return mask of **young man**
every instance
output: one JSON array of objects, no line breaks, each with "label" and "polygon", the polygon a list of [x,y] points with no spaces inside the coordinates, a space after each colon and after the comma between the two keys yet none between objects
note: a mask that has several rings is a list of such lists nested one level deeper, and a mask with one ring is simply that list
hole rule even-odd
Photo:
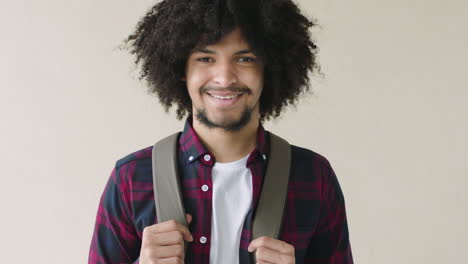
[{"label": "young man", "polygon": [[301,93],[308,90],[308,74],[318,68],[315,58],[316,47],[309,37],[309,28],[315,25],[302,15],[296,5],[290,0],[247,1],[233,0],[164,0],[155,5],[140,22],[135,32],[128,39],[131,50],[142,67],[141,77],[147,80],[151,90],[157,94],[166,111],[175,103],[178,119],[188,116],[183,132],[178,139],[178,168],[184,205],[187,215],[188,228],[174,221],[157,222],[152,181],[152,146],[136,152],[118,161],[112,173],[101,199],[89,256],[89,263],[227,263],[251,263],[251,251],[255,255],[258,263],[311,263],[324,264],[353,263],[348,234],[344,198],[336,177],[328,161],[315,152],[291,145],[292,158],[285,209],[279,239],[264,237],[252,240],[252,225],[269,157],[270,134],[263,129],[262,121],[279,116],[285,106],[295,103]]}]

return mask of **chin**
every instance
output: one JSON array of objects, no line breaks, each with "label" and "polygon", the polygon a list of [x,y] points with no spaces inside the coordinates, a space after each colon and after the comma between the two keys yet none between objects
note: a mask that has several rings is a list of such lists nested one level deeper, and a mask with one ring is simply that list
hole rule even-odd
[{"label": "chin", "polygon": [[197,110],[196,115],[197,120],[203,125],[207,126],[209,128],[219,128],[224,130],[233,132],[238,131],[245,127],[251,120],[252,112],[250,109],[245,109],[242,113],[238,114],[228,114],[223,116],[213,117],[206,113],[205,109]]}]

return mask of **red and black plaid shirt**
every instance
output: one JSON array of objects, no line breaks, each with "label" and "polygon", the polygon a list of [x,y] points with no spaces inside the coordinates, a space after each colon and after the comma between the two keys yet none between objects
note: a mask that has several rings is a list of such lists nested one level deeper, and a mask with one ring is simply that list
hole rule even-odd
[{"label": "red and black plaid shirt", "polygon": [[[340,186],[329,162],[322,156],[312,151],[292,145],[292,163],[286,204],[280,240],[287,242],[295,247],[296,263],[332,264],[348,264],[353,263],[348,233],[344,199]],[[138,263],[143,229],[147,226],[157,223],[153,190],[151,157],[152,147],[147,147],[118,161],[112,172],[100,201],[90,250],[89,263]],[[189,227],[195,242],[189,243],[185,263],[209,263],[212,209],[212,182],[211,177],[212,169],[216,161],[214,156],[203,146],[192,127],[189,118],[179,140],[178,157],[179,169],[184,205],[187,213],[193,215],[193,220]],[[251,240],[251,229],[253,217],[260,193],[269,153],[269,133],[260,125],[257,135],[257,146],[248,158],[247,167],[251,170],[253,187],[253,203],[244,223],[239,250],[240,263],[251,263],[250,253],[246,250]],[[203,236],[208,239],[203,244],[200,239]],[[202,190],[204,184],[210,188]]]}]

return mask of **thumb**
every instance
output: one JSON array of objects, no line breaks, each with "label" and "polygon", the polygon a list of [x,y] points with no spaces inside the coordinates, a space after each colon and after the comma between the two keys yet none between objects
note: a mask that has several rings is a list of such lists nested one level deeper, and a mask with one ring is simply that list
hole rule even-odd
[{"label": "thumb", "polygon": [[192,221],[192,215],[188,214],[186,214],[186,218],[187,224],[190,224]]}]

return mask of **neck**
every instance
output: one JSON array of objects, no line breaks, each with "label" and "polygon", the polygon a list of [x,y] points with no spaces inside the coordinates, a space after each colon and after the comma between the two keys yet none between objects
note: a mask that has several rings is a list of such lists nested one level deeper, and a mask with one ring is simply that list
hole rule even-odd
[{"label": "neck", "polygon": [[208,150],[211,153],[216,157],[216,161],[223,163],[235,161],[240,159],[251,153],[256,146],[257,135],[257,131],[259,127],[259,118],[253,115],[251,121],[245,126],[238,131],[226,131],[220,128],[209,128],[205,125],[201,123],[195,118],[193,118],[193,128],[204,145]]}]

